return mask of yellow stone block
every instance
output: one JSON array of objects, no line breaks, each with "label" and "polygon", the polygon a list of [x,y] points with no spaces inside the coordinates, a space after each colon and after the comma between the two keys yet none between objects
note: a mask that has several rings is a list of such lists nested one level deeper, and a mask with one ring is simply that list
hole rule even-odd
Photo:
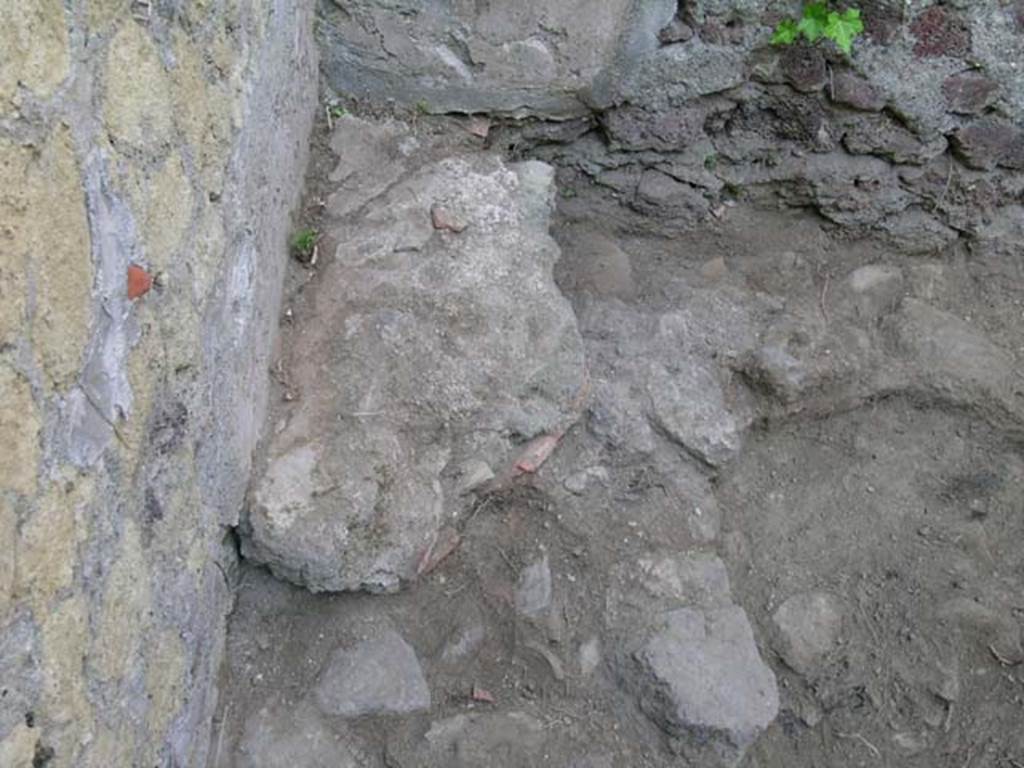
[{"label": "yellow stone block", "polygon": [[55,483],[41,498],[36,509],[22,527],[18,549],[16,580],[16,597],[27,599],[37,613],[41,613],[60,590],[71,586],[77,559],[76,551],[84,536],[84,527],[80,521],[83,504],[91,489],[91,483],[84,481],[67,492],[64,483]]},{"label": "yellow stone block", "polygon": [[12,600],[14,589],[16,555],[17,521],[16,511],[13,504],[9,503],[4,497],[0,495],[0,625],[4,624]]},{"label": "yellow stone block", "polygon": [[149,762],[153,763],[158,756],[157,748],[165,741],[162,737],[170,726],[182,703],[183,699],[186,658],[184,646],[177,633],[170,631],[163,631],[149,647],[146,671],[146,686],[149,702],[149,708],[146,716],[147,728],[152,737],[153,751],[149,756]]},{"label": "yellow stone block", "polygon": [[90,33],[94,35],[104,33],[108,27],[118,20],[129,17],[132,5],[132,0],[87,0],[87,23]]},{"label": "yellow stone block", "polygon": [[35,494],[40,450],[40,425],[28,380],[5,365],[0,364],[0,462],[0,489],[11,491],[27,496]]},{"label": "yellow stone block", "polygon": [[141,646],[146,616],[151,603],[148,570],[142,556],[138,527],[133,522],[126,521],[119,556],[112,566],[104,588],[104,596],[91,658],[101,679],[113,682],[123,678],[135,661]]},{"label": "yellow stone block", "polygon": [[223,175],[230,151],[231,123],[232,108],[227,88],[218,80],[209,81],[203,71],[203,53],[183,34],[179,34],[173,43],[177,65],[173,80],[173,96],[176,122],[195,154],[202,184],[205,189],[220,192],[223,185]]},{"label": "yellow stone block", "polygon": [[169,157],[150,182],[144,220],[144,232],[148,258],[153,269],[162,270],[168,267],[172,257],[179,248],[190,225],[195,198],[181,158],[176,154]]},{"label": "yellow stone block", "polygon": [[36,729],[29,729],[26,725],[19,723],[12,730],[0,743],[0,766],[7,768],[33,768],[33,762],[35,747],[39,733]]},{"label": "yellow stone block", "polygon": [[[93,272],[83,189],[70,132],[65,126],[58,126],[40,147],[24,146],[0,139],[0,244],[4,269],[0,273],[0,294],[12,297],[13,306],[0,309],[0,339],[7,340],[26,331],[27,320],[38,360],[51,385],[63,388],[71,382],[79,370],[89,329]],[[30,282],[35,299],[35,310],[32,318],[26,318],[25,285]]]},{"label": "yellow stone block", "polygon": [[81,735],[90,729],[93,715],[85,693],[85,664],[89,632],[87,609],[84,595],[77,595],[60,604],[41,621],[43,687],[42,696],[43,711],[47,720],[62,726],[55,733],[60,735],[51,744],[63,764],[76,765],[74,756],[79,748]]},{"label": "yellow stone block", "polygon": [[84,768],[113,768],[117,766],[131,766],[135,745],[135,738],[130,729],[115,730],[100,724],[85,756]]},{"label": "yellow stone block", "polygon": [[140,25],[133,22],[123,24],[110,43],[106,69],[104,115],[108,131],[115,144],[124,144],[137,149],[155,152],[171,140],[173,123],[172,119],[171,84],[157,50],[152,41]]},{"label": "yellow stone block", "polygon": [[69,38],[64,3],[60,0],[34,0],[27,2],[4,0],[0,5],[0,49],[2,60],[0,67],[0,115],[6,111],[19,83],[39,96],[48,96],[67,77],[69,66]]}]

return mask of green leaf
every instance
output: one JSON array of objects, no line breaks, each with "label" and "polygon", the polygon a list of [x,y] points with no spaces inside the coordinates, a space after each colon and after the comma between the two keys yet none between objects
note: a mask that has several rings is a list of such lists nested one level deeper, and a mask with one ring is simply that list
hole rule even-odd
[{"label": "green leaf", "polygon": [[780,22],[777,26],[771,39],[772,45],[788,45],[793,43],[799,34],[797,24],[793,19],[787,19]]},{"label": "green leaf", "polygon": [[827,37],[833,40],[842,51],[848,55],[851,53],[853,40],[865,29],[858,10],[850,8],[842,14],[832,12],[828,14],[827,22],[824,32]]},{"label": "green leaf", "polygon": [[797,25],[798,31],[812,44],[825,35],[829,17],[826,1],[807,4],[804,8],[802,17]]}]

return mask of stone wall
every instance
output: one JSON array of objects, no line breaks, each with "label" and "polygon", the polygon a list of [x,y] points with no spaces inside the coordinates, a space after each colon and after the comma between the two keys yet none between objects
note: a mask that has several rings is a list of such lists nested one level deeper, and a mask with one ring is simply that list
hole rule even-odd
[{"label": "stone wall", "polygon": [[630,227],[690,226],[737,196],[788,206],[811,207],[849,231],[881,233],[898,248],[918,252],[939,250],[961,239],[990,242],[1019,236],[1024,210],[1024,3],[1013,1],[860,0],[866,30],[849,58],[829,43],[781,48],[769,45],[774,24],[801,12],[798,0],[628,0],[597,4],[561,3],[319,1],[326,76],[334,88],[345,95],[392,100],[432,111],[500,112],[521,122],[491,138],[562,167],[562,186],[577,194],[590,185],[619,198],[623,211],[608,211]]},{"label": "stone wall", "polygon": [[0,432],[0,766],[202,766],[205,762],[235,549],[224,535],[236,521],[264,408],[268,357],[277,315],[290,219],[302,179],[317,88],[311,4],[301,0],[37,0],[0,6]]}]

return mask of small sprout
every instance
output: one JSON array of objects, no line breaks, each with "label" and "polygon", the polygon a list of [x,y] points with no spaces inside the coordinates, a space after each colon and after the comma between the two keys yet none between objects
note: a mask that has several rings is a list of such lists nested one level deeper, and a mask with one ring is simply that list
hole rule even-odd
[{"label": "small sprout", "polygon": [[312,265],[314,261],[319,234],[317,230],[313,228],[304,228],[295,233],[291,240],[291,250],[294,257],[304,264]]},{"label": "small sprout", "polygon": [[711,153],[705,157],[704,161],[704,165],[705,169],[709,171],[713,171],[717,168],[718,162],[718,157],[717,153]]},{"label": "small sprout", "polygon": [[430,108],[429,103],[425,100],[419,100],[415,105],[415,109],[418,115],[428,115],[430,112]]},{"label": "small sprout", "polygon": [[348,114],[348,113],[345,107],[339,104],[334,104],[329,107],[329,113],[332,118],[337,119],[344,116]]}]

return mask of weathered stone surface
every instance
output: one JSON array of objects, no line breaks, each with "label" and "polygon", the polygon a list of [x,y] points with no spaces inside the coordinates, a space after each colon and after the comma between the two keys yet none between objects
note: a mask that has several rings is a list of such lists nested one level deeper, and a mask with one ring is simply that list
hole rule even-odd
[{"label": "weathered stone surface", "polygon": [[778,712],[779,700],[774,676],[759,656],[750,625],[742,609],[731,606],[703,611],[692,608],[681,608],[665,614],[663,627],[652,635],[633,656],[636,665],[634,683],[643,711],[673,738],[672,749],[688,759],[709,766],[735,766],[762,730],[770,724]]},{"label": "weathered stone surface", "polygon": [[37,704],[39,694],[43,684],[43,673],[39,659],[39,640],[37,630],[27,615],[7,616],[0,632],[0,667],[5,695],[0,698],[0,742],[20,723],[24,722],[26,712],[33,711]]},{"label": "weathered stone surface", "polygon": [[612,632],[614,665],[623,686],[637,697],[641,709],[668,735],[671,750],[700,765],[733,766],[739,763],[745,751],[777,714],[779,703],[774,675],[761,659],[745,611],[732,604],[728,577],[724,564],[715,555],[693,552],[677,554],[655,554],[614,567],[606,600],[605,620]]},{"label": "weathered stone surface", "polygon": [[959,157],[970,167],[982,170],[992,170],[999,166],[1017,170],[1024,169],[1024,130],[1014,125],[992,119],[981,119],[955,132],[953,136],[953,145]]},{"label": "weathered stone surface", "polygon": [[[18,701],[20,724],[0,735],[0,764],[31,766],[205,765],[226,612],[231,604],[222,569],[231,570],[232,549],[223,547],[224,526],[235,523],[248,480],[248,465],[260,424],[291,208],[297,200],[315,97],[311,0],[205,5],[198,20],[192,7],[174,12],[118,0],[98,0],[79,7],[43,0],[21,7],[6,2],[0,10],[0,235],[0,441],[0,536],[7,554],[0,556],[1,622],[32,615],[34,682],[17,680],[13,669],[4,672],[30,700]],[[126,271],[131,263],[167,279],[133,303],[126,295]],[[12,625],[3,637],[23,637]]]},{"label": "weathered stone surface", "polygon": [[492,768],[497,755],[510,766],[530,767],[542,764],[544,745],[547,737],[544,726],[539,720],[524,712],[513,712],[461,714],[432,723],[423,740],[412,747],[400,744],[388,752],[388,762],[402,768]]},{"label": "weathered stone surface", "polygon": [[914,54],[920,57],[961,57],[969,54],[971,45],[971,32],[965,21],[945,6],[934,6],[924,11],[914,19],[910,25],[910,31],[917,41],[914,47]]},{"label": "weathered stone surface", "polygon": [[944,224],[934,215],[919,209],[908,209],[899,214],[888,218],[879,224],[879,229],[884,233],[887,240],[903,252],[911,254],[926,254],[939,252],[959,239],[959,233]]},{"label": "weathered stone surface", "polygon": [[846,72],[835,73],[831,86],[831,97],[836,102],[862,111],[875,112],[880,111],[885,105],[887,100],[884,94],[869,81],[856,75]]},{"label": "weathered stone surface", "polygon": [[234,765],[241,768],[359,768],[366,765],[365,758],[352,742],[352,737],[327,726],[320,714],[308,701],[296,702],[271,702],[255,711],[246,719],[242,736],[238,745]]},{"label": "weathered stone surface", "polygon": [[686,42],[692,38],[695,30],[678,17],[674,17],[669,23],[658,32],[658,40],[664,45]]},{"label": "weathered stone surface", "polygon": [[856,317],[870,322],[891,311],[898,305],[903,293],[904,282],[901,270],[897,267],[882,265],[868,265],[854,270],[848,277],[844,286],[849,292],[849,300]]},{"label": "weathered stone surface", "polygon": [[887,158],[896,163],[923,164],[944,152],[947,146],[946,138],[940,136],[925,141],[887,117],[879,116],[866,116],[860,118],[847,129],[843,137],[843,144],[848,151],[855,154],[875,154]]},{"label": "weathered stone surface", "polygon": [[400,635],[392,630],[386,630],[366,639],[351,648],[339,648],[333,654],[327,667],[320,676],[314,694],[317,707],[327,715],[350,717],[385,714],[403,714],[431,708],[431,696],[414,650]]},{"label": "weathered stone surface", "polygon": [[41,427],[28,381],[4,364],[0,368],[0,437],[6,447],[0,462],[0,486],[13,492],[29,495],[36,491],[40,452],[39,442]]},{"label": "weathered stone surface", "polygon": [[1024,658],[1024,647],[1020,627],[1007,610],[1003,610],[966,597],[959,597],[948,601],[938,608],[937,614],[952,627],[958,628],[978,643],[980,647],[993,648],[1004,658],[1011,662],[1021,662]]},{"label": "weathered stone surface", "polygon": [[738,453],[742,444],[742,432],[746,425],[743,415],[736,413],[727,405],[723,388],[715,371],[696,358],[680,361],[670,370],[657,363],[648,369],[647,386],[653,409],[653,418],[660,429],[703,461],[713,466],[725,464]]},{"label": "weathered stone surface", "polygon": [[540,618],[547,612],[551,605],[552,597],[552,577],[548,558],[545,554],[541,559],[525,568],[520,575],[515,597],[516,607],[519,612],[530,618]]},{"label": "weathered stone surface", "polygon": [[777,649],[785,662],[794,670],[803,674],[812,674],[834,649],[841,636],[843,617],[841,607],[831,594],[819,592],[810,592],[794,595],[783,602],[775,611],[772,616],[778,636]]},{"label": "weathered stone surface", "polygon": [[596,7],[582,0],[554,5],[533,0],[513,5],[487,6],[430,4],[410,14],[405,7],[365,0],[339,8],[325,1],[322,8],[326,76],[336,92],[393,99],[411,106],[421,102],[436,111],[527,111],[562,116],[584,111],[576,92],[588,87],[613,56],[631,15],[629,0],[617,0]]},{"label": "weathered stone surface", "polygon": [[[575,292],[586,292],[594,295],[629,299],[635,295],[636,290],[629,256],[610,238],[586,228],[581,228],[567,233],[563,241],[562,256],[556,268],[556,274],[563,289],[569,287]],[[567,278],[572,280],[571,286],[566,284]],[[563,277],[571,274],[571,278]]]},{"label": "weathered stone surface", "polygon": [[915,299],[904,299],[899,315],[893,321],[896,337],[901,350],[918,370],[917,386],[954,402],[1003,409],[1021,419],[1021,408],[1015,395],[1015,364],[1011,354],[995,345],[984,334],[962,319]]},{"label": "weathered stone surface", "polygon": [[15,94],[20,84],[39,97],[48,96],[68,74],[70,61],[68,22],[63,4],[58,0],[42,0],[24,8],[6,3],[0,10],[0,50],[4,51],[5,64],[0,73],[0,111],[7,111],[7,103]]},{"label": "weathered stone surface", "polygon": [[942,83],[942,90],[950,110],[958,114],[973,115],[982,112],[993,100],[999,89],[998,84],[987,76],[976,74],[962,74],[949,77]]},{"label": "weathered stone surface", "polygon": [[[396,184],[331,234],[341,245],[316,290],[314,329],[292,343],[287,362],[297,380],[315,381],[329,375],[333,386],[303,393],[288,414],[288,425],[271,440],[269,464],[257,486],[243,546],[246,556],[269,565],[278,574],[316,590],[394,591],[408,578],[440,525],[447,498],[455,505],[459,489],[442,487],[442,472],[450,461],[470,456],[493,467],[511,462],[516,441],[562,430],[576,417],[571,405],[583,382],[582,347],[572,312],[554,284],[551,272],[559,250],[546,232],[552,203],[552,169],[536,162],[509,167],[495,157],[477,156],[443,160]],[[429,207],[440,203],[467,226],[461,234],[433,229]],[[373,196],[379,189],[375,180],[362,194]]]},{"label": "weathered stone surface", "polygon": [[141,24],[123,24],[111,43],[108,53],[106,78],[107,86],[104,114],[108,128],[115,143],[123,142],[126,149],[130,148],[154,151],[169,141],[173,129],[172,118],[171,91],[166,71],[160,59],[158,50]]},{"label": "weathered stone surface", "polygon": [[643,172],[636,190],[635,207],[642,212],[651,213],[667,218],[680,220],[687,223],[692,223],[701,219],[709,209],[710,204],[701,191],[689,184],[678,180],[660,171],[651,169]]},{"label": "weathered stone surface", "polygon": [[809,93],[821,90],[828,81],[828,74],[824,57],[819,48],[803,44],[797,44],[786,48],[781,55],[780,60],[781,71],[790,85],[798,91]]}]

